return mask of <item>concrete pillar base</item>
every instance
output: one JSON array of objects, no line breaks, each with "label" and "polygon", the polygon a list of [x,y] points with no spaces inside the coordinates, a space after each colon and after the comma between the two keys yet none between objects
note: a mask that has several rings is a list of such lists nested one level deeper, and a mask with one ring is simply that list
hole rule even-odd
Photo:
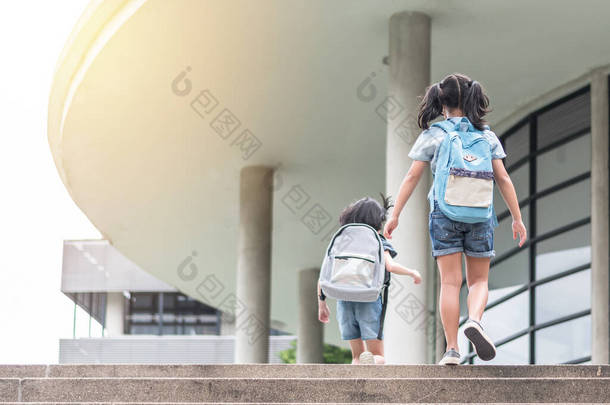
[{"label": "concrete pillar base", "polygon": [[323,363],[323,324],[318,320],[317,291],[317,285],[319,274],[319,268],[311,268],[299,272],[299,319],[297,335],[297,363]]}]

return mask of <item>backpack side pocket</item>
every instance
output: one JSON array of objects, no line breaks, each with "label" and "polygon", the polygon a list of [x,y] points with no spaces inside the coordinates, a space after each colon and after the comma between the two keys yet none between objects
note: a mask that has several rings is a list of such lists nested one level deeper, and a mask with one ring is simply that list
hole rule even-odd
[{"label": "backpack side pocket", "polygon": [[451,168],[445,191],[445,202],[450,205],[469,207],[480,207],[487,208],[492,204],[493,196],[493,172],[474,171],[458,168]]}]

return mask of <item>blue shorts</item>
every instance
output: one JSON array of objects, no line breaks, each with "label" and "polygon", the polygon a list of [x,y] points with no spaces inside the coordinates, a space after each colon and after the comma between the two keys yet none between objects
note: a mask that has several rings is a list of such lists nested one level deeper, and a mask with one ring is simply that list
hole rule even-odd
[{"label": "blue shorts", "polygon": [[435,200],[434,209],[430,214],[429,221],[429,226],[430,238],[432,246],[432,256],[436,257],[450,254],[458,252],[464,252],[466,256],[475,257],[491,257],[495,256],[494,245],[493,241],[494,237],[493,218],[485,222],[472,224],[454,221],[445,216],[438,206]]},{"label": "blue shorts", "polygon": [[337,318],[342,340],[349,340],[361,338],[363,340],[378,339],[382,339],[383,336],[378,337],[382,322],[381,316],[382,312],[382,299],[381,296],[374,302],[369,302],[337,301]]}]

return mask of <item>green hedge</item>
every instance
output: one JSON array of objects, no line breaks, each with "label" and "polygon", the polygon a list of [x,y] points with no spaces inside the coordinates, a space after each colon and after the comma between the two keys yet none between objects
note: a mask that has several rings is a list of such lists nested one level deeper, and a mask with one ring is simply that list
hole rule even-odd
[{"label": "green hedge", "polygon": [[[329,364],[350,364],[352,360],[351,355],[351,351],[334,345],[324,344],[324,350],[323,355],[324,363]],[[287,364],[296,364],[296,340],[291,341],[291,347],[278,353],[283,362]]]}]

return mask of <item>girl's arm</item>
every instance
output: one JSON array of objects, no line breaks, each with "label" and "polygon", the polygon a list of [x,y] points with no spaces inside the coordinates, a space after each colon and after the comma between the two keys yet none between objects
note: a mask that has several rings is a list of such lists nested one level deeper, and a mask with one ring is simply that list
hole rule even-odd
[{"label": "girl's arm", "polygon": [[502,196],[506,203],[512,216],[513,222],[512,221],[513,239],[516,239],[517,235],[519,235],[519,247],[522,247],[527,239],[527,231],[522,221],[521,213],[515,189],[511,179],[510,178],[501,159],[493,159],[492,164],[495,182],[497,184]]},{"label": "girl's arm", "polygon": [[324,301],[320,300],[321,290],[320,286],[318,281],[317,287],[318,307],[318,318],[320,322],[327,323],[329,322],[330,312],[329,308],[325,300]]},{"label": "girl's arm", "polygon": [[393,260],[389,252],[385,251],[384,253],[385,259],[386,270],[392,273],[401,275],[405,275],[409,276],[413,278],[415,284],[421,284],[421,275],[417,270],[409,269],[401,265]]},{"label": "girl's arm", "polygon": [[391,216],[385,225],[384,234],[386,238],[391,239],[392,233],[398,225],[400,213],[417,185],[429,162],[414,160],[409,170],[402,181]]}]

